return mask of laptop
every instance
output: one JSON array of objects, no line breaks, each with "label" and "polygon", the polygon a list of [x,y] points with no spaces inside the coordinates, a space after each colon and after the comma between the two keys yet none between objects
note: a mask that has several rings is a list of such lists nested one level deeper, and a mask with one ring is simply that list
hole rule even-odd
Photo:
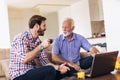
[{"label": "laptop", "polygon": [[102,75],[107,74],[114,70],[116,61],[118,55],[118,51],[114,51],[110,52],[107,52],[98,54],[97,53],[93,59],[93,62],[90,70],[88,74],[88,71],[85,76],[88,77],[93,77]]}]

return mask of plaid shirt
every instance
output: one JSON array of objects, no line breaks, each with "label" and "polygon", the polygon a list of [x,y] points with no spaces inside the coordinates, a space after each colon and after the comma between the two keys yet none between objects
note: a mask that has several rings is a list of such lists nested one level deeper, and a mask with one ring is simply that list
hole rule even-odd
[{"label": "plaid shirt", "polygon": [[[25,54],[30,51],[32,50],[40,44],[41,42],[39,38],[39,37],[35,39],[33,39],[31,33],[29,31],[25,31],[25,32],[18,34],[14,39],[11,45],[10,54],[10,64],[9,69],[10,67],[9,71],[10,69],[9,73],[11,77],[11,80],[12,80],[17,77],[24,74],[29,70],[34,68],[33,63],[32,65],[33,61],[28,62],[27,64],[23,64],[22,62],[25,58],[26,57]],[[42,64],[43,65],[47,64],[49,61],[46,54],[44,52],[40,52],[40,53],[37,58],[39,59]]]}]

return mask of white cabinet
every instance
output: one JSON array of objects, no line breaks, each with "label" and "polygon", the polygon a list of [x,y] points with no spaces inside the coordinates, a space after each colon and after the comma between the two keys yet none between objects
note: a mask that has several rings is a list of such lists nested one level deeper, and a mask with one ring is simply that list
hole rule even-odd
[{"label": "white cabinet", "polygon": [[95,21],[104,20],[103,13],[103,11],[102,0],[89,0],[89,5],[90,17],[91,21]]},{"label": "white cabinet", "polygon": [[104,22],[103,9],[102,0],[89,0],[89,10],[90,14],[91,26],[92,34],[98,34],[105,33]]}]

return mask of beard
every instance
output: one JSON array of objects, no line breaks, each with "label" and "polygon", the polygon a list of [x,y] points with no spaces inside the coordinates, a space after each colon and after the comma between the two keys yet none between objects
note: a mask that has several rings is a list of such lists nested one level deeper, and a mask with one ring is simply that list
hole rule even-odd
[{"label": "beard", "polygon": [[40,36],[44,36],[44,34],[45,30],[41,30],[41,28],[37,31],[39,37]]},{"label": "beard", "polygon": [[64,37],[70,36],[69,35],[73,32],[69,31],[71,32],[65,32],[63,33]]}]

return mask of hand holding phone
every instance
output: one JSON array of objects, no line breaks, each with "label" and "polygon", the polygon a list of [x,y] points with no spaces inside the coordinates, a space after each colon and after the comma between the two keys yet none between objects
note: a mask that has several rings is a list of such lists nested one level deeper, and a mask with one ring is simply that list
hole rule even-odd
[{"label": "hand holding phone", "polygon": [[48,39],[51,41],[49,41],[51,45],[53,43],[53,39]]}]

